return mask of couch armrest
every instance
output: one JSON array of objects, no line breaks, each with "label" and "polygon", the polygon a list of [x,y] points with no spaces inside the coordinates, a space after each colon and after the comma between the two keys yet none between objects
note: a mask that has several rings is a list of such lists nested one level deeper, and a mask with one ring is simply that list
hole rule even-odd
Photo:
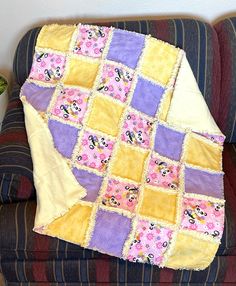
[{"label": "couch armrest", "polygon": [[32,171],[33,169],[29,145],[28,143],[24,120],[23,106],[19,98],[20,86],[15,84],[10,94],[10,98],[5,116],[4,117],[2,125],[2,130],[0,134],[0,203],[8,203],[30,199],[35,197],[35,191],[33,183],[33,176]]}]

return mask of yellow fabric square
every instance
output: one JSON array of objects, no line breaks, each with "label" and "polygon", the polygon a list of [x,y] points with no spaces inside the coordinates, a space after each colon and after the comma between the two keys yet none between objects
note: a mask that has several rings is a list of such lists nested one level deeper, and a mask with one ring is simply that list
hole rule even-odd
[{"label": "yellow fabric square", "polygon": [[82,87],[88,88],[92,88],[94,82],[96,77],[99,65],[99,63],[97,62],[90,62],[83,60],[79,58],[78,59],[74,58],[70,58],[67,68],[68,69],[64,79],[63,80],[64,83],[70,85],[78,85]]},{"label": "yellow fabric square", "polygon": [[37,40],[37,47],[55,49],[60,51],[65,52],[69,50],[70,44],[72,37],[73,34],[76,29],[76,26],[70,25],[48,25],[43,27]]},{"label": "yellow fabric square", "polygon": [[161,110],[159,116],[160,119],[164,121],[166,121],[168,112],[169,110],[170,105],[173,93],[173,90],[170,90],[166,91],[166,92],[164,96],[162,105]]},{"label": "yellow fabric square", "polygon": [[48,226],[46,230],[46,234],[48,235],[55,236],[64,240],[65,240],[83,245],[91,214],[92,208],[92,207],[79,204],[78,204],[74,206],[66,213],[66,214],[56,219],[51,223]]},{"label": "yellow fabric square", "polygon": [[140,212],[140,214],[169,222],[170,223],[175,223],[176,217],[176,204],[177,198],[176,194],[169,194],[161,191],[155,190],[153,190],[145,188],[144,190],[143,197],[143,201],[141,205]]},{"label": "yellow fabric square", "polygon": [[204,269],[209,266],[213,259],[215,255],[219,245],[217,243],[213,243],[208,241],[201,240],[188,235],[182,233],[178,233],[175,246],[171,255],[168,259],[165,266],[175,269],[183,268],[190,269]]},{"label": "yellow fabric square", "polygon": [[195,137],[190,135],[189,139],[187,142],[185,157],[185,159],[186,163],[187,163],[203,167],[204,168],[209,168],[218,171],[222,170],[221,169],[222,152],[220,147],[218,147],[216,143],[215,146],[204,141],[196,138]]},{"label": "yellow fabric square", "polygon": [[144,55],[141,64],[141,72],[145,75],[159,82],[164,85],[166,85],[170,77],[178,56],[178,49],[161,41],[158,41],[152,38],[147,39],[147,44],[144,51]]},{"label": "yellow fabric square", "polygon": [[124,144],[120,144],[115,158],[111,168],[111,173],[114,175],[119,176],[123,178],[127,178],[135,181],[140,182],[142,178],[143,169],[145,160],[148,156],[148,152],[146,151],[140,152],[139,149],[136,150]]},{"label": "yellow fabric square", "polygon": [[97,95],[94,99],[92,103],[92,109],[87,123],[89,127],[103,132],[113,136],[116,136],[118,132],[119,122],[120,119],[124,108],[120,105],[106,98],[106,96],[101,96]]}]

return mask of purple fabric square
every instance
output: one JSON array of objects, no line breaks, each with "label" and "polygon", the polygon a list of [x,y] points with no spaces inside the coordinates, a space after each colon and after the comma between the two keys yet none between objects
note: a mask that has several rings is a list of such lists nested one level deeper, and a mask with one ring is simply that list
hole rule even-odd
[{"label": "purple fabric square", "polygon": [[137,34],[122,30],[115,29],[113,33],[112,41],[111,42],[107,57],[107,59],[123,63],[124,64],[131,68],[136,68],[140,55],[144,46],[145,35]]},{"label": "purple fabric square", "polygon": [[190,193],[195,193],[204,195],[211,196],[222,199],[224,198],[223,191],[223,174],[219,173],[211,173],[196,169],[186,167],[185,170],[185,192]]},{"label": "purple fabric square", "polygon": [[179,161],[181,156],[182,150],[182,146],[185,134],[166,127],[162,125],[158,124],[156,131],[155,140],[154,150],[161,155],[169,158],[173,160]]},{"label": "purple fabric square", "polygon": [[92,236],[89,246],[91,248],[95,248],[103,252],[116,256],[122,256],[122,251],[125,241],[127,238],[131,228],[131,220],[124,216],[117,213],[99,210],[96,215],[96,222]]},{"label": "purple fabric square", "polygon": [[160,103],[161,98],[164,92],[164,89],[160,86],[151,82],[140,77],[139,76],[138,80],[133,96],[131,104],[133,108],[134,108],[150,116],[155,116],[157,110]]},{"label": "purple fabric square", "polygon": [[49,120],[48,125],[53,138],[54,144],[57,150],[64,156],[68,158],[70,158],[72,154],[75,144],[76,144],[79,131],[77,128],[59,122],[55,120]]},{"label": "purple fabric square", "polygon": [[81,169],[73,168],[72,173],[73,171],[73,173],[80,185],[86,189],[87,193],[86,197],[83,198],[83,200],[93,202],[95,201],[98,195],[99,190],[100,190],[103,178],[102,177],[90,172]]},{"label": "purple fabric square", "polygon": [[22,95],[26,97],[27,100],[36,110],[41,111],[46,111],[49,104],[52,96],[55,90],[55,88],[47,87],[41,87],[33,83],[31,83],[25,82],[22,88]]}]

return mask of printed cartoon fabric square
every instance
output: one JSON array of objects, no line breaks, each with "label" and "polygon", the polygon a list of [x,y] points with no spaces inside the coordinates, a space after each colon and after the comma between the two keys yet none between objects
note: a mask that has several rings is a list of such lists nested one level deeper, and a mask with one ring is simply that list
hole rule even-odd
[{"label": "printed cartoon fabric square", "polygon": [[91,112],[90,112],[87,124],[89,127],[100,131],[113,136],[116,136],[119,130],[119,122],[123,112],[124,108],[118,103],[113,102],[113,100],[111,100],[103,95],[102,96],[96,95],[92,103]]},{"label": "printed cartoon fabric square", "polygon": [[208,201],[192,198],[183,198],[183,209],[181,226],[185,229],[195,230],[217,238],[221,238],[222,236],[224,224],[224,205],[221,203],[215,203]]},{"label": "printed cartoon fabric square", "polygon": [[108,183],[108,185],[106,191],[103,196],[102,203],[107,206],[119,208],[127,210],[133,212],[137,204],[139,195],[139,186],[137,185],[132,184],[119,181],[114,179],[110,179]]},{"label": "printed cartoon fabric square", "polygon": [[62,55],[57,54],[53,53],[49,53],[41,51],[35,53],[29,77],[30,79],[51,83],[55,83],[59,81],[62,77],[64,72],[65,66],[65,57]]},{"label": "printed cartoon fabric square", "polygon": [[98,210],[96,217],[95,227],[94,228],[89,245],[90,248],[94,248],[102,252],[105,252],[115,256],[122,256],[122,252],[125,241],[128,237],[128,235],[131,229],[131,221],[129,218],[114,212],[110,212],[102,210]]},{"label": "printed cartoon fabric square", "polygon": [[148,153],[148,152],[143,151],[142,153],[138,148],[137,150],[123,144],[119,145],[118,150],[111,167],[111,173],[116,176],[118,176],[136,181],[136,182],[140,182],[142,178],[142,175],[145,161],[147,157]]},{"label": "printed cartoon fabric square", "polygon": [[94,82],[96,77],[99,65],[99,63],[86,60],[82,60],[81,58],[77,58],[73,57],[69,59],[69,60],[67,68],[67,72],[64,77],[63,80],[64,83],[70,85],[76,85],[87,88],[92,88]]},{"label": "printed cartoon fabric square", "polygon": [[211,196],[222,199],[224,198],[223,189],[223,173],[215,173],[187,167],[185,169],[185,192],[190,193],[194,193],[209,196]]},{"label": "printed cartoon fabric square", "polygon": [[147,39],[147,44],[145,48],[141,64],[141,72],[148,77],[162,84],[166,86],[170,78],[176,62],[178,54],[178,49],[173,46],[167,44],[167,43],[151,38]]},{"label": "printed cartoon fabric square", "polygon": [[203,240],[197,238],[183,233],[178,233],[177,235],[176,242],[174,246],[171,254],[167,261],[166,266],[175,269],[183,268],[190,269],[203,269],[207,267],[211,263],[214,256],[215,255],[219,245],[215,243]]},{"label": "printed cartoon fabric square", "polygon": [[133,112],[129,112],[125,119],[125,120],[122,131],[121,136],[122,141],[129,143],[133,145],[137,145],[144,148],[149,148],[150,144],[150,137],[152,130],[152,125],[153,123],[144,117],[137,114]]},{"label": "printed cartoon fabric square", "polygon": [[[62,237],[66,240],[72,242],[83,245],[88,227],[91,215],[92,209],[92,207],[79,204],[77,204],[74,206],[67,212],[63,215],[58,218],[48,225],[47,230],[47,234],[49,235],[53,235],[58,237]],[[76,220],[76,227],[75,229],[74,223]]]},{"label": "printed cartoon fabric square", "polygon": [[37,39],[37,47],[48,48],[64,52],[69,51],[71,39],[72,39],[72,36],[76,29],[76,25],[59,25],[55,24],[53,25],[47,25],[42,28],[40,33]]},{"label": "printed cartoon fabric square", "polygon": [[137,65],[138,61],[143,49],[145,40],[145,36],[141,34],[134,33],[121,30],[114,30],[110,47],[108,52],[107,59],[119,62],[126,65],[131,68],[135,69]]},{"label": "printed cartoon fabric square", "polygon": [[145,79],[141,77],[139,77],[134,92],[131,103],[131,106],[137,110],[142,112],[150,116],[155,116],[159,106],[162,97],[164,92],[164,89],[160,86],[151,82],[151,81]]},{"label": "printed cartoon fabric square", "polygon": [[169,158],[173,160],[179,161],[181,157],[182,149],[183,142],[185,134],[159,124],[156,129],[155,141],[154,150],[161,155]]},{"label": "printed cartoon fabric square", "polygon": [[176,164],[166,161],[153,153],[150,160],[148,168],[148,174],[147,172],[146,182],[151,185],[175,190],[178,188],[179,184],[179,178],[180,166]]},{"label": "printed cartoon fabric square", "polygon": [[135,233],[135,236],[130,246],[128,254],[128,260],[134,262],[150,263],[151,264],[160,265],[163,260],[163,256],[169,246],[170,240],[171,240],[173,231],[167,228],[162,227],[153,222],[143,220],[139,220],[137,226]]},{"label": "printed cartoon fabric square", "polygon": [[123,67],[113,64],[104,64],[102,72],[102,76],[101,76],[97,90],[98,91],[110,96],[121,101],[121,102],[125,102],[130,91],[131,86],[133,78],[133,72],[131,72]]},{"label": "printed cartoon fabric square", "polygon": [[[36,110],[44,112],[46,111],[49,104],[51,100],[53,94],[55,90],[55,88],[49,87],[44,87],[37,85],[33,83],[25,82],[23,86],[22,87],[22,92],[26,98],[27,100]],[[44,99],[43,101],[39,95],[41,95]]]},{"label": "printed cartoon fabric square", "polygon": [[196,134],[198,134],[210,140],[214,143],[219,144],[221,146],[223,146],[225,138],[224,136],[220,135],[216,135],[205,133],[200,133],[196,132]]},{"label": "printed cartoon fabric square", "polygon": [[96,58],[100,58],[102,55],[105,45],[107,41],[110,29],[107,27],[94,26],[86,25],[80,25],[79,28],[78,34],[77,36],[76,43],[73,50],[74,53],[92,57]]},{"label": "printed cartoon fabric square", "polygon": [[185,161],[190,164],[199,166],[203,168],[208,168],[213,170],[220,171],[221,170],[222,154],[222,149],[219,145],[219,148],[215,143],[214,147],[212,143],[205,142],[205,140],[203,140],[199,139],[192,135],[190,135],[187,142],[185,156]]},{"label": "printed cartoon fabric square", "polygon": [[73,150],[76,144],[78,135],[79,133],[79,129],[69,125],[61,123],[61,122],[54,120],[49,120],[48,125],[50,131],[52,135],[55,147],[58,151],[60,153],[64,156],[68,158],[71,158]]},{"label": "printed cartoon fabric square", "polygon": [[77,89],[69,88],[65,88],[60,90],[58,95],[57,96],[56,101],[53,107],[51,112],[55,115],[66,120],[67,120],[81,124],[86,110],[87,108],[87,102],[90,94],[87,92],[83,91],[78,88]]},{"label": "printed cartoon fabric square", "polygon": [[108,165],[113,147],[114,143],[114,142],[109,139],[105,138],[100,135],[93,134],[89,132],[85,131],[81,142],[81,148],[77,157],[78,163],[97,170],[103,172],[105,171]]},{"label": "printed cartoon fabric square", "polygon": [[177,196],[174,194],[166,193],[157,189],[156,190],[145,188],[143,194],[143,200],[139,211],[141,215],[147,216],[151,218],[160,219],[174,224],[176,219],[176,206]]},{"label": "printed cartoon fabric square", "polygon": [[103,181],[103,177],[95,174],[86,170],[75,168],[74,167],[72,171],[75,177],[81,186],[86,190],[87,194],[82,200],[93,202],[95,202],[95,201],[97,197]]}]

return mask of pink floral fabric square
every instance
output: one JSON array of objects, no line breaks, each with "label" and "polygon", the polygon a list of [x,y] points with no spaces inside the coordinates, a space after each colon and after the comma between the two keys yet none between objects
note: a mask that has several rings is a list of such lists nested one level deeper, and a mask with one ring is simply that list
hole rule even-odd
[{"label": "pink floral fabric square", "polygon": [[114,146],[114,142],[101,136],[93,134],[89,132],[84,132],[81,144],[81,149],[77,157],[78,163],[97,170],[103,172],[105,171],[108,165],[113,147]]},{"label": "pink floral fabric square", "polygon": [[51,83],[55,83],[62,78],[64,72],[65,66],[65,58],[64,56],[52,53],[51,53],[40,52],[35,54],[30,74],[29,78],[32,79]]},{"label": "pink floral fabric square", "polygon": [[192,198],[183,198],[183,205],[182,222],[181,224],[182,228],[187,229],[194,230],[205,233],[205,234],[210,235],[214,237],[221,238],[223,233],[224,219],[224,205],[219,203],[215,203],[203,200]]},{"label": "pink floral fabric square", "polygon": [[150,144],[150,134],[152,130],[152,122],[151,122],[144,118],[132,112],[130,112],[127,116],[125,120],[121,136],[122,141],[124,141],[133,145],[137,145],[142,147],[145,148],[149,148]]},{"label": "pink floral fabric square", "polygon": [[121,102],[125,102],[127,98],[127,96],[130,90],[132,81],[133,79],[133,73],[130,72],[124,68],[122,68],[118,66],[110,64],[105,64],[103,67],[102,76],[100,80],[99,87],[98,85],[97,90],[112,97],[121,101]]},{"label": "pink floral fabric square", "polygon": [[170,240],[172,237],[172,230],[162,227],[154,223],[143,220],[140,220],[138,223],[134,239],[131,244],[128,255],[128,260],[134,262],[138,262],[154,264],[158,265],[162,262],[163,256],[169,245]]},{"label": "pink floral fabric square", "polygon": [[110,28],[106,27],[102,27],[85,25],[81,25],[79,28],[79,32],[77,38],[76,44],[73,50],[75,52],[74,53],[83,55],[97,58],[101,57],[102,54],[109,35]]},{"label": "pink floral fabric square", "polygon": [[67,120],[81,124],[86,110],[87,108],[87,103],[89,95],[89,93],[84,91],[82,91],[79,89],[65,88],[60,92],[52,109],[52,114],[64,119]]},{"label": "pink floral fabric square", "polygon": [[172,189],[174,190],[178,188],[179,184],[179,173],[180,169],[179,165],[176,165],[165,161],[161,159],[157,156],[153,154],[152,155],[152,156],[149,163],[148,172],[146,180],[146,182],[152,185],[161,187],[166,188]]},{"label": "pink floral fabric square", "polygon": [[103,197],[102,203],[107,206],[115,207],[123,209],[130,211],[134,211],[136,205],[137,205],[139,193],[139,187],[133,184],[128,183],[120,182],[117,180],[112,179],[110,180],[109,180],[107,188],[105,193]]}]

